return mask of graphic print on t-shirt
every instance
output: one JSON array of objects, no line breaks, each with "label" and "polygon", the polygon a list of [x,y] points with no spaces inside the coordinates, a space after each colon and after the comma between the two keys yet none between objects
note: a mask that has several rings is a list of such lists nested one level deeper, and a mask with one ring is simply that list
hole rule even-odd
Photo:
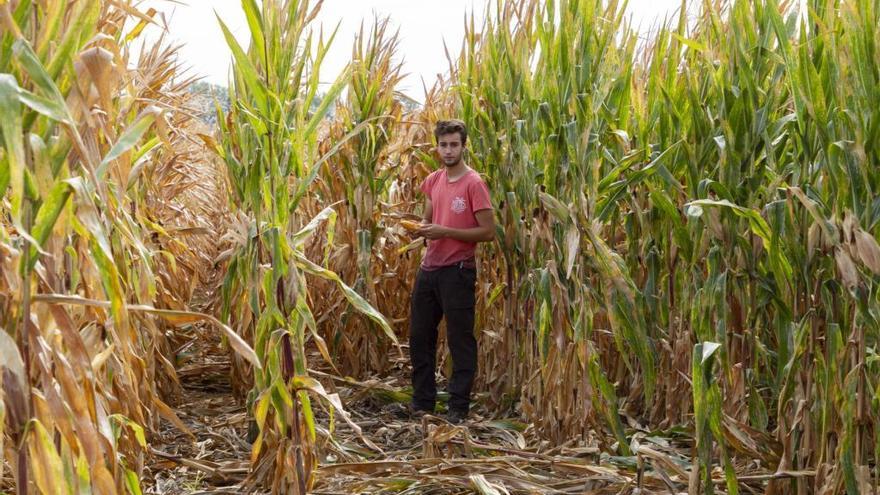
[{"label": "graphic print on t-shirt", "polygon": [[465,199],[459,196],[454,198],[452,202],[452,211],[456,213],[456,214],[460,214],[464,212],[467,208]]}]

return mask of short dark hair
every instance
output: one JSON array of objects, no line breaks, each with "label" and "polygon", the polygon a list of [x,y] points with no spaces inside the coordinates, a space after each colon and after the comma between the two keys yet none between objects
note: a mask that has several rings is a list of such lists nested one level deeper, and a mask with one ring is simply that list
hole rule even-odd
[{"label": "short dark hair", "polygon": [[465,124],[463,121],[456,119],[451,119],[449,120],[442,120],[437,122],[435,126],[434,133],[435,138],[439,140],[440,136],[449,134],[458,133],[460,136],[462,141],[462,145],[465,145],[467,140],[467,129]]}]

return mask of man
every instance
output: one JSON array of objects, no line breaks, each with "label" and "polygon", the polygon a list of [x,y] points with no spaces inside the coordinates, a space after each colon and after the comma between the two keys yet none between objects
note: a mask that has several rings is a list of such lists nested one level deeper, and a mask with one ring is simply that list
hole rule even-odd
[{"label": "man", "polygon": [[439,156],[444,166],[430,175],[420,187],[426,198],[423,222],[417,234],[427,239],[427,249],[415,282],[411,300],[410,353],[412,368],[413,399],[412,408],[415,415],[433,412],[436,400],[435,378],[438,324],[445,316],[448,342],[454,369],[448,387],[450,396],[447,420],[452,423],[459,423],[467,417],[470,405],[470,396],[477,365],[477,346],[474,333],[475,291],[476,273],[475,252],[477,243],[493,241],[495,234],[494,218],[488,190],[482,178],[463,161],[463,152],[468,137],[464,123],[458,120],[438,121],[434,132]]}]

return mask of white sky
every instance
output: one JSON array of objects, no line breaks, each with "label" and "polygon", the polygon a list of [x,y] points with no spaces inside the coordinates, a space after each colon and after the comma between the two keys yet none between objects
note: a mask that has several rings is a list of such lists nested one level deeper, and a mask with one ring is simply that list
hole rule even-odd
[{"label": "white sky", "polygon": [[[403,72],[408,75],[398,88],[419,102],[423,100],[422,78],[430,88],[438,73],[445,73],[448,68],[443,46],[444,38],[453,56],[458,53],[463,38],[465,13],[475,9],[478,22],[487,4],[496,0],[325,0],[315,25],[323,26],[327,34],[340,22],[339,31],[322,66],[321,75],[323,82],[331,82],[349,60],[353,41],[363,19],[368,29],[375,14],[391,17],[391,30],[400,29],[399,55],[404,59]],[[227,85],[231,56],[214,15],[215,10],[243,46],[247,43],[248,31],[239,0],[145,0],[140,6],[143,11],[150,6],[166,14],[171,39],[183,45],[181,52],[182,61],[191,66],[194,73],[203,76],[206,81]],[[681,0],[629,0],[628,10],[633,15],[633,26],[641,26],[643,31],[652,26],[657,18],[673,14],[681,4]]]}]

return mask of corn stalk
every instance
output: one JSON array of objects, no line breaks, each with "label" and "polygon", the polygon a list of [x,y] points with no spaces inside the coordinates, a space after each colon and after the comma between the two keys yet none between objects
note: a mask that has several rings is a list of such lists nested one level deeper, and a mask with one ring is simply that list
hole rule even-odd
[{"label": "corn stalk", "polygon": [[[743,455],[780,470],[816,471],[816,477],[770,481],[771,490],[861,491],[871,482],[878,444],[875,428],[878,410],[876,354],[878,331],[876,174],[878,122],[875,99],[880,81],[876,1],[812,1],[802,13],[794,2],[703,2],[692,22],[684,14],[660,27],[647,41],[638,41],[617,1],[495,1],[481,27],[469,21],[461,54],[454,61],[450,88],[471,131],[472,164],[487,175],[503,234],[485,258],[502,261],[482,272],[491,281],[483,291],[482,379],[494,398],[519,395],[519,407],[549,438],[559,440],[603,426],[612,434],[605,448],[628,456],[631,429],[622,418],[637,418],[654,428],[697,427],[698,460],[724,463],[729,489],[737,485],[726,456]],[[709,359],[692,350],[705,341],[719,343]],[[693,489],[710,488],[710,470]]]},{"label": "corn stalk", "polygon": [[[377,269],[383,264],[378,260],[384,243],[385,224],[390,222],[381,216],[394,207],[388,201],[393,179],[398,169],[399,154],[391,142],[392,138],[402,131],[400,122],[403,108],[395,88],[402,76],[400,63],[395,61],[398,39],[395,33],[388,34],[388,19],[376,19],[367,33],[362,26],[354,42],[345,98],[336,109],[334,119],[320,145],[322,150],[329,150],[347,135],[352,135],[333,157],[324,164],[320,179],[319,192],[321,200],[344,203],[345,207],[337,222],[333,250],[325,253],[330,267],[341,274],[356,291],[385,314],[390,314],[391,306],[397,303],[393,294],[383,290],[388,281]],[[388,341],[380,337],[369,320],[353,318],[349,308],[342,316],[330,319],[330,338],[335,364],[358,376],[362,370],[383,371],[388,367]],[[327,301],[330,307],[342,302]],[[354,267],[349,260],[349,256],[355,259]]]},{"label": "corn stalk", "polygon": [[[0,48],[0,134],[0,191],[3,197],[0,234],[0,345],[2,360],[3,455],[12,468],[18,493],[139,493],[139,474],[143,466],[147,437],[162,417],[186,428],[163,399],[176,379],[165,337],[166,324],[210,317],[184,312],[186,292],[171,292],[181,276],[171,264],[153,261],[170,255],[156,239],[168,234],[155,223],[156,208],[146,201],[144,172],[163,167],[186,136],[185,121],[175,112],[184,101],[161,89],[174,87],[174,49],[155,48],[152,58],[139,61],[141,72],[129,71],[129,43],[141,34],[155,12],[139,12],[127,2],[79,1],[75,2],[6,2],[0,5],[0,20],[4,27]],[[173,203],[176,194],[168,191],[162,200]]]},{"label": "corn stalk", "polygon": [[317,460],[315,449],[315,420],[308,391],[318,394],[339,410],[342,419],[349,419],[337,396],[326,393],[320,383],[309,377],[304,343],[310,335],[322,346],[311,307],[307,274],[334,282],[355,310],[363,313],[394,339],[387,321],[360,295],[348,286],[333,272],[307,258],[303,246],[323,222],[333,224],[337,213],[329,206],[310,219],[302,217],[297,208],[312,191],[312,184],[327,159],[366,125],[360,124],[325,154],[318,154],[317,139],[321,124],[348,79],[348,71],[343,72],[312,109],[318,95],[319,67],[334,36],[325,41],[322,33],[316,41],[309,27],[320,7],[320,2],[313,7],[305,0],[264,1],[260,7],[254,0],[245,0],[241,3],[249,26],[250,46],[244,51],[221,19],[219,23],[234,57],[230,87],[231,111],[218,115],[222,143],[215,148],[226,164],[232,184],[234,205],[244,214],[238,244],[232,254],[223,286],[223,319],[233,322],[242,337],[252,344],[262,366],[253,367],[237,360],[236,381],[242,388],[252,386],[247,399],[260,431],[252,448],[253,482],[270,486],[274,493],[307,493],[310,489]]}]

